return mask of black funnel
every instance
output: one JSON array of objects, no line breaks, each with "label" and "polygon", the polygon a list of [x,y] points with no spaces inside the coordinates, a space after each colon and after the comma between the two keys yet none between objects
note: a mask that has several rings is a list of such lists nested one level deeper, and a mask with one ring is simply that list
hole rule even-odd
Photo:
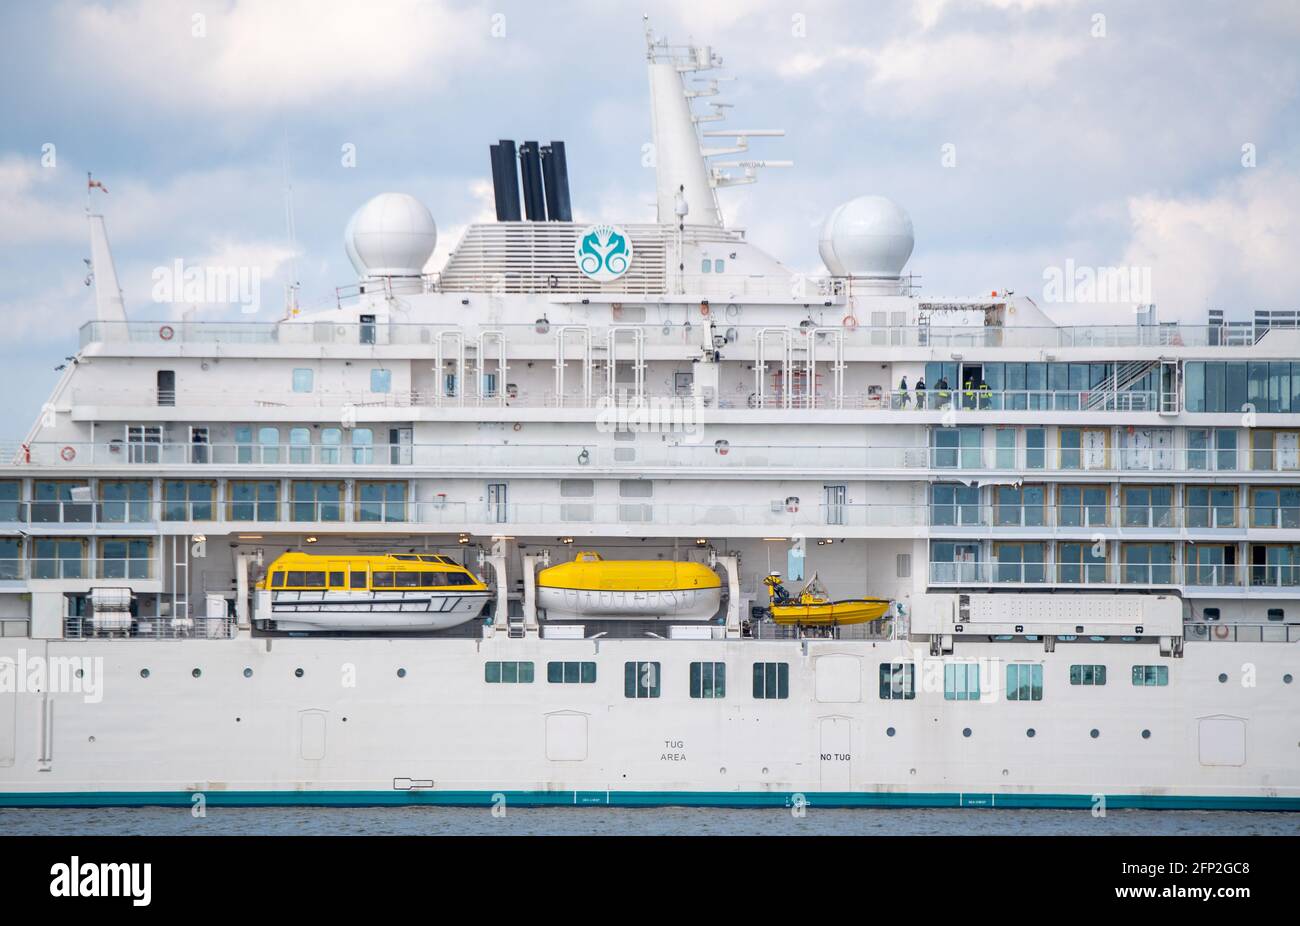
[{"label": "black funnel", "polygon": [[571,222],[572,217],[565,145],[564,141],[553,141],[541,150],[542,167],[545,184],[545,199],[548,219],[552,221]]}]

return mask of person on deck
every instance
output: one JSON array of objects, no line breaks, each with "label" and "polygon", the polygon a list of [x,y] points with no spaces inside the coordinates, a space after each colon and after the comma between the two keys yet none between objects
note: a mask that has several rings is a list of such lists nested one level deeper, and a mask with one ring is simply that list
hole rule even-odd
[{"label": "person on deck", "polygon": [[923,377],[918,379],[915,387],[916,395],[916,404],[918,409],[924,409],[926,406],[926,385]]},{"label": "person on deck", "polygon": [[902,376],[899,386],[899,400],[898,407],[901,409],[908,407],[910,400],[908,389],[908,385],[906,376]]}]

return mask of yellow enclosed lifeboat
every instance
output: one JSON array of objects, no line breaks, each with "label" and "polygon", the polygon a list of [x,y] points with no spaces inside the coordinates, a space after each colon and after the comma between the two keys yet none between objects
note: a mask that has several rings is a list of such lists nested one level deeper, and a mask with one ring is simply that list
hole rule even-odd
[{"label": "yellow enclosed lifeboat", "polygon": [[885,617],[892,603],[886,599],[865,598],[831,601],[815,574],[797,595],[790,596],[781,583],[780,576],[773,574],[765,578],[770,600],[769,608],[774,622],[781,625],[826,626],[838,626],[864,623]]},{"label": "yellow enclosed lifeboat", "polygon": [[721,579],[713,570],[700,563],[656,560],[605,560],[596,552],[579,552],[574,561],[554,566],[540,572],[537,579],[537,604],[548,620],[604,619],[678,620],[709,620],[717,614],[721,603]]}]

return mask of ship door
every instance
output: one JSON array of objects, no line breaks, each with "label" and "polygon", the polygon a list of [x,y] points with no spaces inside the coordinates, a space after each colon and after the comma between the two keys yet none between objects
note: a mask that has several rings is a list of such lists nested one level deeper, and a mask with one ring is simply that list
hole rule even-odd
[{"label": "ship door", "polygon": [[487,520],[491,523],[506,523],[508,519],[507,484],[503,483],[493,483],[487,485]]},{"label": "ship door", "polygon": [[1086,429],[1082,431],[1083,469],[1106,469],[1106,454],[1107,432],[1101,429]]},{"label": "ship door", "polygon": [[852,790],[852,719],[846,716],[821,717],[819,743],[820,787],[823,792],[847,792]]},{"label": "ship door", "polygon": [[982,364],[963,363],[961,367],[960,383],[956,385],[961,389],[962,408],[973,409],[977,407],[978,395],[978,388],[983,379],[983,369]]},{"label": "ship door", "polygon": [[845,507],[847,499],[847,485],[824,485],[825,505],[825,524],[830,525],[845,525]]},{"label": "ship door", "polygon": [[1282,470],[1292,470],[1300,468],[1300,435],[1295,432],[1276,432],[1277,460],[1277,469]]}]

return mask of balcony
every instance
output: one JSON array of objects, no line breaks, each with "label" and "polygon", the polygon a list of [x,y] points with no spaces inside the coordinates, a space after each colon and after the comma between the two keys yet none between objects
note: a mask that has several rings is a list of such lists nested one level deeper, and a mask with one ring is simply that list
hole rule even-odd
[{"label": "balcony", "polygon": [[929,563],[930,584],[936,586],[1032,586],[1104,587],[1121,589],[1126,586],[1220,589],[1226,593],[1234,589],[1271,590],[1289,594],[1300,593],[1300,564],[1256,566],[1130,563],[992,562],[984,561],[938,562]]},{"label": "balcony", "polygon": [[[331,320],[303,319],[277,322],[89,321],[80,328],[80,346],[105,343],[156,344],[297,345],[430,346],[444,333],[470,335],[481,331],[502,332],[511,344],[552,344],[554,325],[540,323],[469,326],[388,322],[338,322]],[[830,327],[842,332],[846,348],[914,347],[1021,348],[1113,348],[1244,347],[1260,341],[1255,332],[1243,334],[1221,326],[1172,324],[1153,326],[1139,325],[970,327],[966,326],[841,326],[838,308]],[[642,331],[648,343],[694,343],[701,327],[676,324],[595,324],[587,325],[594,339],[605,337],[611,328]],[[724,307],[718,305],[715,325],[731,344],[751,345],[762,326],[728,325]],[[748,285],[750,295],[790,297],[789,281],[783,277],[776,287]],[[807,329],[791,328],[795,336],[808,337]]]}]

